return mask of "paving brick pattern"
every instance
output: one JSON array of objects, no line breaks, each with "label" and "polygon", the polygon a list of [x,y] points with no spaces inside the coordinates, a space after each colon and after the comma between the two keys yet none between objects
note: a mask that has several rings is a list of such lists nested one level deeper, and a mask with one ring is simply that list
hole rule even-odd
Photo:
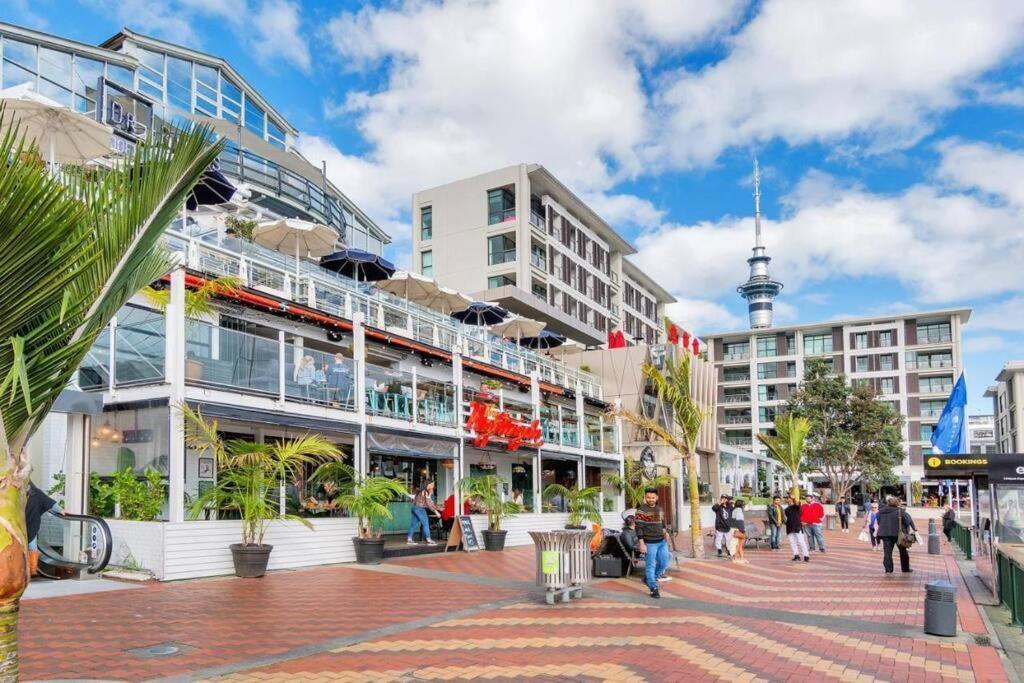
[{"label": "paving brick pattern", "polygon": [[[599,581],[587,599],[566,605],[546,606],[530,589],[535,565],[532,548],[403,558],[378,571],[350,566],[277,573],[258,581],[223,579],[166,584],[139,590],[30,601],[23,606],[23,672],[26,678],[93,678],[139,680],[161,676],[236,681],[574,680],[579,681],[1007,681],[995,648],[973,644],[969,638],[941,639],[921,636],[924,583],[937,577],[961,581],[950,555],[928,556],[921,547],[912,550],[913,575],[884,576],[880,557],[851,535],[828,533],[829,551],[806,564],[791,562],[788,552],[749,551],[747,566],[716,559],[684,562],[663,589],[664,600],[650,600],[637,578]],[[197,649],[165,659],[138,659],[124,651],[170,640],[193,646]],[[959,602],[961,633],[984,632],[981,616],[969,601]]]}]

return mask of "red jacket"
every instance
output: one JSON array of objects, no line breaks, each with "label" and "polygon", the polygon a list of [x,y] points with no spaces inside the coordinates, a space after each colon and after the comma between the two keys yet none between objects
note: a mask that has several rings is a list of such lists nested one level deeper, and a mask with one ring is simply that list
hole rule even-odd
[{"label": "red jacket", "polygon": [[801,505],[801,522],[804,524],[819,524],[823,521],[825,514],[823,505],[815,500]]},{"label": "red jacket", "polygon": [[[455,514],[455,497],[453,493],[445,500],[441,516],[442,520],[446,520],[454,518]],[[462,514],[466,515],[470,514],[470,506],[469,501],[467,498],[463,503],[463,510]]]}]

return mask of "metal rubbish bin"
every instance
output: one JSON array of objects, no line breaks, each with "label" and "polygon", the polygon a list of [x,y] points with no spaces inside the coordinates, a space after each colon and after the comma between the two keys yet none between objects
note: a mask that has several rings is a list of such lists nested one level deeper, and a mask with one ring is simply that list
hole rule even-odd
[{"label": "metal rubbish bin", "polygon": [[535,544],[536,556],[536,585],[545,588],[545,599],[548,604],[554,604],[556,598],[561,597],[563,602],[568,602],[571,597],[582,597],[582,586],[591,580],[590,542],[593,535],[592,531],[578,530],[558,530],[544,532],[532,531],[528,532]]},{"label": "metal rubbish bin", "polygon": [[837,523],[837,519],[838,519],[837,515],[831,514],[826,516],[826,526],[827,530],[835,530]]},{"label": "metal rubbish bin", "polygon": [[949,636],[957,636],[957,628],[956,587],[948,581],[939,580],[926,583],[924,632],[932,635]]}]

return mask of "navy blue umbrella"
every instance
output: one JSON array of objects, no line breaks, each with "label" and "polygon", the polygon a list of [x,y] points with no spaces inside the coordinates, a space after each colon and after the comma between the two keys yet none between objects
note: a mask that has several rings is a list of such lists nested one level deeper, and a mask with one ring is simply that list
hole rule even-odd
[{"label": "navy blue umbrella", "polygon": [[236,191],[236,187],[229,181],[219,169],[219,164],[214,161],[205,171],[186,199],[186,208],[191,211],[197,210],[198,206],[215,205],[224,203],[230,200]]},{"label": "navy blue umbrella", "polygon": [[359,281],[372,282],[389,279],[396,272],[396,267],[390,262],[376,254],[362,250],[349,248],[321,257],[320,264],[323,267]]},{"label": "navy blue umbrella", "polygon": [[497,304],[486,302],[473,302],[466,309],[452,313],[452,317],[466,324],[481,326],[485,326],[497,324],[503,321],[509,314],[508,310]]},{"label": "navy blue umbrella", "polygon": [[550,349],[558,347],[562,345],[566,342],[566,337],[554,332],[544,329],[537,336],[529,337],[524,337],[519,340],[519,345],[533,349]]}]

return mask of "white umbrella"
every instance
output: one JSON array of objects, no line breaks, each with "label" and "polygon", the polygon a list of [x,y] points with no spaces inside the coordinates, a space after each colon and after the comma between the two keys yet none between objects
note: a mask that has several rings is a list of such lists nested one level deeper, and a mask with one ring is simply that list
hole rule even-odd
[{"label": "white umbrella", "polygon": [[441,289],[434,280],[422,275],[408,271],[397,271],[391,278],[377,284],[377,289],[389,292],[410,301],[420,303],[425,300],[429,300],[437,295]]},{"label": "white umbrella", "polygon": [[75,112],[27,88],[11,88],[0,92],[5,109],[4,119],[0,124],[0,129],[5,129],[17,123],[20,132],[29,141],[34,142],[39,150],[47,152],[50,165],[61,164],[79,164],[110,153],[112,129],[84,115]]},{"label": "white umbrella", "polygon": [[329,226],[293,218],[284,218],[260,223],[253,232],[253,240],[260,245],[285,253],[295,253],[296,278],[299,274],[299,260],[301,253],[316,257],[324,256],[333,252],[338,238],[338,233]]},{"label": "white umbrella", "polygon": [[453,289],[445,287],[439,287],[437,293],[431,297],[418,302],[427,307],[440,312],[444,315],[450,315],[456,312],[465,310],[472,303],[472,299]]},{"label": "white umbrella", "polygon": [[490,331],[504,337],[520,339],[524,337],[536,337],[546,327],[546,323],[521,316],[516,316],[508,320],[490,327]]}]

